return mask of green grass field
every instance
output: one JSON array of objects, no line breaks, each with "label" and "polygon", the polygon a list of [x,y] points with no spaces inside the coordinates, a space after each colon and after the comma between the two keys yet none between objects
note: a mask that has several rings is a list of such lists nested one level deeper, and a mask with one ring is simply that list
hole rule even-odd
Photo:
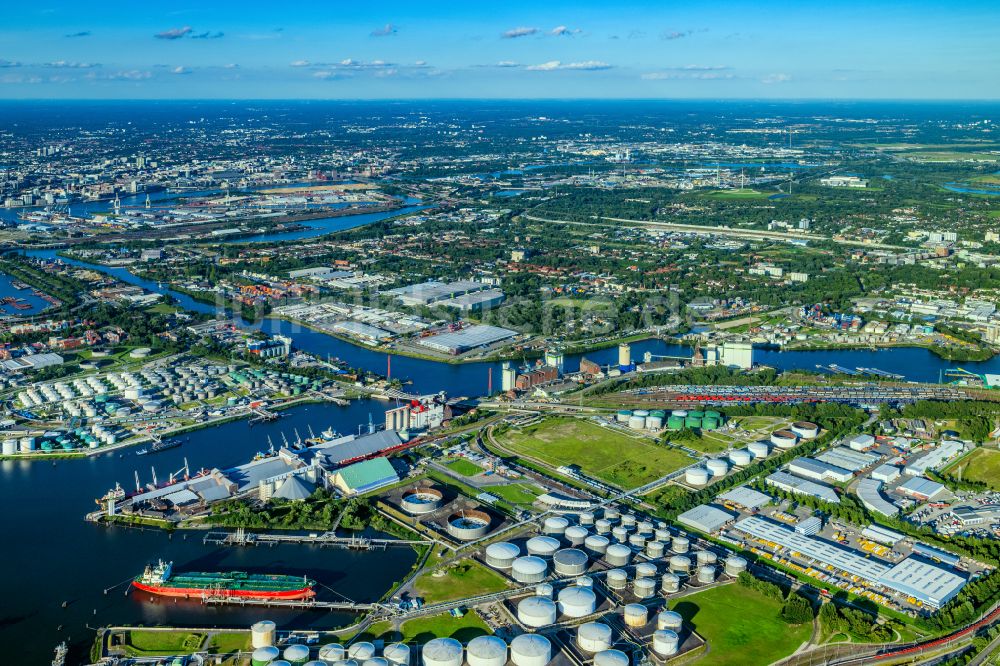
[{"label": "green grass field", "polygon": [[630,488],[642,485],[690,463],[691,459],[679,451],[658,446],[585,420],[568,418],[550,418],[519,431],[506,432],[501,438],[501,444],[522,455],[540,460],[552,466],[577,465],[587,474],[622,488]]},{"label": "green grass field", "polygon": [[391,622],[382,622],[371,625],[367,631],[359,637],[363,640],[380,639],[387,641],[414,641],[423,643],[437,637],[452,637],[464,643],[477,636],[491,633],[488,628],[475,611],[468,611],[463,617],[457,618],[448,614],[414,619],[404,623],[398,631],[393,630]]},{"label": "green grass field", "polygon": [[994,449],[978,448],[973,452],[957,461],[945,471],[950,475],[961,478],[968,481],[985,483],[994,490],[1000,490],[1000,451]]},{"label": "green grass field", "polygon": [[423,574],[414,582],[414,590],[417,596],[422,597],[427,604],[453,600],[476,595],[500,591],[507,587],[505,580],[497,573],[472,560],[462,560],[447,567],[445,576],[434,576],[432,571]]},{"label": "green grass field", "polygon": [[170,631],[132,630],[128,632],[125,649],[131,656],[166,656],[192,653],[198,649],[204,640],[204,635],[184,630]]},{"label": "green grass field", "polygon": [[457,473],[467,477],[472,477],[481,474],[484,470],[477,465],[463,458],[456,458],[446,463],[445,465]]},{"label": "green grass field", "polygon": [[811,636],[812,625],[790,626],[778,616],[782,604],[737,584],[728,584],[673,601],[669,606],[684,617],[685,622],[708,642],[708,654],[697,661],[705,666],[742,666],[749,663],[758,664],[771,663],[790,654]]},{"label": "green grass field", "polygon": [[529,505],[533,504],[539,493],[527,484],[517,483],[503,485],[483,486],[482,490],[501,498],[514,505]]}]

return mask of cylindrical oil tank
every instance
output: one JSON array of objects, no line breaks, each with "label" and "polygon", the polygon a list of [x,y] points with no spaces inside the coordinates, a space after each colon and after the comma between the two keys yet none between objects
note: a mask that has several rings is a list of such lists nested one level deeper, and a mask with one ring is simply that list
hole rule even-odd
[{"label": "cylindrical oil tank", "polygon": [[616,508],[612,507],[607,507],[604,511],[604,518],[609,521],[613,524],[619,522],[621,515],[620,511]]},{"label": "cylindrical oil tank", "polygon": [[574,618],[584,617],[595,612],[596,606],[596,596],[592,589],[588,587],[571,586],[561,590],[558,595],[558,609],[564,616]]},{"label": "cylindrical oil tank", "polygon": [[526,556],[517,558],[513,561],[511,569],[511,576],[516,581],[529,584],[541,582],[546,577],[547,569],[547,562],[540,558],[533,556]]},{"label": "cylindrical oil tank", "polygon": [[557,607],[554,601],[544,597],[532,596],[522,599],[517,606],[517,617],[520,622],[526,626],[535,628],[548,626],[552,624],[556,621],[557,613]]},{"label": "cylindrical oil tank", "polygon": [[465,542],[483,537],[489,530],[491,519],[489,514],[483,511],[475,510],[461,510],[449,516],[447,531],[452,536]]},{"label": "cylindrical oil tank", "polygon": [[616,414],[616,421],[620,423],[627,423],[632,415],[632,412],[629,410],[619,410]]},{"label": "cylindrical oil tank", "polygon": [[620,526],[615,526],[612,530],[612,536],[614,540],[621,543],[627,542],[629,533],[627,529],[623,526],[619,525]]},{"label": "cylindrical oil tank", "polygon": [[648,557],[656,559],[662,558],[666,550],[664,542],[659,541],[649,541],[646,545],[645,552]]},{"label": "cylindrical oil tank", "polygon": [[271,646],[265,646],[254,649],[251,655],[251,664],[254,666],[267,666],[276,660],[280,656],[280,651],[277,647]]},{"label": "cylindrical oil tank", "polygon": [[646,417],[635,415],[631,415],[628,420],[628,427],[635,430],[644,430],[646,422]]},{"label": "cylindrical oil tank", "polygon": [[429,641],[423,646],[422,653],[423,666],[462,666],[463,660],[463,647],[460,642],[452,638],[434,638]]},{"label": "cylindrical oil tank", "polygon": [[754,456],[748,449],[737,449],[730,452],[728,456],[730,461],[734,466],[741,467],[746,466],[752,463]]},{"label": "cylindrical oil tank", "polygon": [[587,529],[581,526],[570,526],[565,531],[563,535],[566,540],[573,546],[579,546],[583,545],[589,533]]},{"label": "cylindrical oil tank", "polygon": [[553,557],[554,569],[557,575],[566,576],[576,576],[586,572],[588,564],[588,556],[584,551],[573,548],[558,550]]},{"label": "cylindrical oil tank", "polygon": [[627,654],[617,649],[607,649],[595,654],[594,659],[594,666],[629,666],[630,662]]},{"label": "cylindrical oil tank", "polygon": [[670,558],[669,563],[670,572],[689,573],[691,568],[691,560],[687,556],[681,555],[675,555]]},{"label": "cylindrical oil tank", "polygon": [[[406,643],[393,643],[385,647],[383,651],[383,656],[388,662],[394,666],[409,666],[411,659],[411,649]],[[320,656],[322,657],[322,651]]]},{"label": "cylindrical oil tank", "polygon": [[276,624],[272,621],[264,620],[254,623],[251,627],[251,646],[253,649],[274,645],[275,641]]},{"label": "cylindrical oil tank", "polygon": [[635,570],[636,577],[655,577],[657,574],[657,569],[656,565],[650,562],[641,562],[636,565]]},{"label": "cylindrical oil tank", "polygon": [[595,517],[594,513],[590,512],[584,512],[579,515],[579,522],[581,526],[593,526],[595,522]]},{"label": "cylindrical oil tank", "polygon": [[2,455],[8,456],[16,454],[18,446],[18,439],[7,439],[2,442]]},{"label": "cylindrical oil tank", "polygon": [[432,512],[440,508],[443,498],[443,494],[435,488],[421,487],[405,492],[401,500],[401,507],[408,513],[412,515],[420,515]]},{"label": "cylindrical oil tank", "polygon": [[293,665],[301,666],[309,660],[309,649],[307,646],[299,644],[294,644],[285,648],[282,655],[284,660]]},{"label": "cylindrical oil tank", "polygon": [[677,612],[668,610],[664,610],[657,614],[657,630],[665,630],[680,631],[683,621],[683,617]]},{"label": "cylindrical oil tank", "polygon": [[565,518],[561,516],[549,516],[544,519],[542,527],[542,532],[547,535],[559,536],[564,534],[570,522]]},{"label": "cylindrical oil tank", "polygon": [[577,586],[584,587],[593,587],[594,581],[592,577],[588,576],[581,576],[575,579],[575,583]]},{"label": "cylindrical oil tank", "polygon": [[552,658],[552,649],[550,641],[543,636],[525,633],[518,636],[511,640],[510,647],[510,654],[511,660],[515,666],[546,666]]},{"label": "cylindrical oil tank", "polygon": [[686,537],[682,536],[678,536],[673,539],[671,549],[673,553],[680,554],[687,553],[690,547],[690,540]]},{"label": "cylindrical oil tank", "polygon": [[676,654],[679,649],[679,638],[677,633],[671,630],[664,629],[653,632],[653,642],[652,640],[653,651],[660,656],[670,656]]},{"label": "cylindrical oil tank", "polygon": [[716,571],[715,567],[710,565],[706,565],[698,568],[697,579],[700,583],[711,583],[715,581]]},{"label": "cylindrical oil tank", "polygon": [[633,547],[641,550],[644,548],[647,541],[647,536],[640,534],[631,534],[628,539],[628,544]]},{"label": "cylindrical oil tank", "polygon": [[708,470],[714,478],[720,478],[726,475],[729,470],[729,465],[724,459],[719,458],[707,461],[706,466]]},{"label": "cylindrical oil tank", "polygon": [[610,649],[612,642],[612,632],[611,627],[606,624],[598,622],[588,622],[579,626],[577,633],[577,638],[576,642],[579,648],[590,653],[594,653]]},{"label": "cylindrical oil tank", "polygon": [[669,594],[678,592],[680,588],[680,577],[674,573],[664,573],[661,578],[661,587],[662,591]]},{"label": "cylindrical oil tank", "polygon": [[514,562],[520,555],[520,549],[517,545],[507,542],[496,542],[488,546],[485,550],[485,557],[487,564],[498,569],[510,569]]},{"label": "cylindrical oil tank", "polygon": [[360,662],[373,658],[376,654],[376,649],[373,643],[362,641],[351,644],[348,649],[348,656]]},{"label": "cylindrical oil tank", "polygon": [[337,662],[343,661],[346,657],[346,650],[343,645],[332,643],[320,647],[318,655],[319,659],[324,662],[329,666],[331,666]]},{"label": "cylindrical oil tank", "polygon": [[560,548],[560,543],[557,539],[546,536],[539,536],[531,538],[527,541],[526,546],[528,554],[533,556],[549,558]]},{"label": "cylindrical oil tank", "polygon": [[652,522],[644,520],[636,522],[636,531],[641,534],[651,536],[654,534],[654,527]]},{"label": "cylindrical oil tank", "polygon": [[630,627],[641,627],[646,625],[648,621],[648,611],[647,607],[641,604],[632,603],[624,606],[623,613],[625,624]]},{"label": "cylindrical oil tank", "polygon": [[657,527],[654,532],[655,539],[664,543],[669,543],[671,536],[669,530],[665,527]]},{"label": "cylindrical oil tank", "polygon": [[747,449],[754,455],[755,459],[766,458],[770,452],[770,445],[764,441],[759,441],[753,442],[747,445]]},{"label": "cylindrical oil tank", "polygon": [[535,595],[543,597],[552,598],[554,594],[554,588],[551,584],[547,583],[541,583],[535,587]]},{"label": "cylindrical oil tank", "polygon": [[624,590],[627,586],[627,573],[621,569],[612,569],[607,571],[605,580],[608,588],[614,590]]},{"label": "cylindrical oil tank", "polygon": [[612,523],[606,518],[596,519],[595,526],[595,531],[599,534],[606,534],[612,531]]},{"label": "cylindrical oil tank", "polygon": [[730,576],[735,577],[747,570],[748,561],[742,557],[733,555],[726,559],[725,564],[725,573]]},{"label": "cylindrical oil tank", "polygon": [[688,485],[695,486],[702,486],[707,484],[711,476],[710,472],[704,467],[697,466],[689,468],[685,472],[685,481]]},{"label": "cylindrical oil tank", "polygon": [[656,578],[643,577],[641,578],[636,578],[634,582],[633,588],[636,598],[645,599],[654,596],[656,592]]},{"label": "cylindrical oil tank", "polygon": [[664,420],[662,416],[651,415],[645,418],[645,429],[654,431],[661,430],[663,427]]},{"label": "cylindrical oil tank", "polygon": [[608,538],[600,535],[592,535],[585,538],[584,545],[585,549],[596,554],[603,554],[606,552],[610,542]]},{"label": "cylindrical oil tank", "polygon": [[786,449],[793,448],[798,442],[798,436],[793,432],[786,429],[773,432],[770,438],[770,442],[779,448]]},{"label": "cylindrical oil tank", "polygon": [[813,439],[817,437],[819,433],[819,426],[814,423],[806,421],[800,421],[792,424],[791,431],[799,437],[803,439]]},{"label": "cylindrical oil tank", "polygon": [[466,650],[466,660],[470,666],[504,666],[507,661],[507,645],[504,640],[496,636],[484,635],[472,639],[468,644]]},{"label": "cylindrical oil tank", "polygon": [[632,552],[627,546],[620,544],[611,544],[607,549],[605,556],[606,561],[613,566],[623,566],[628,565],[631,559]]},{"label": "cylindrical oil tank", "polygon": [[699,566],[711,565],[715,565],[719,559],[715,552],[704,550],[696,552],[696,561]]},{"label": "cylindrical oil tank", "polygon": [[625,527],[630,529],[634,528],[637,524],[637,519],[634,513],[622,513],[620,519],[620,523]]}]

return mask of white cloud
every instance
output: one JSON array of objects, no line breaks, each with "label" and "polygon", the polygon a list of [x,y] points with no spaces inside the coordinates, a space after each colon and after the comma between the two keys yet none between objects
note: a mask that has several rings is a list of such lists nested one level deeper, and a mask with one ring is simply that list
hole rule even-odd
[{"label": "white cloud", "polygon": [[495,67],[506,68],[516,68],[521,66],[520,64],[514,61],[508,60],[503,60],[496,63]]},{"label": "white cloud", "polygon": [[175,28],[163,31],[154,35],[157,39],[170,40],[175,40],[183,38],[192,32],[193,28],[190,26],[185,26],[180,28]]},{"label": "white cloud", "polygon": [[391,36],[397,33],[398,29],[391,23],[386,23],[385,25],[372,31],[369,35],[373,37],[378,37]]},{"label": "white cloud", "polygon": [[549,33],[552,36],[570,36],[581,33],[581,30],[580,28],[571,29],[564,25],[560,25],[552,29]]},{"label": "white cloud", "polygon": [[183,66],[176,66],[170,70],[172,74],[179,75],[187,74],[192,73],[190,69]]},{"label": "white cloud", "polygon": [[306,67],[312,64],[307,60],[296,60],[292,62],[291,61],[290,66],[295,67]]},{"label": "white cloud", "polygon": [[76,62],[71,62],[63,60],[56,61],[50,62],[44,64],[43,67],[54,68],[85,69],[100,67],[101,65],[96,63]]},{"label": "white cloud", "polygon": [[500,36],[506,39],[513,39],[533,35],[538,33],[539,29],[535,27],[520,26],[506,31]]},{"label": "white cloud", "polygon": [[605,62],[594,60],[566,63],[556,60],[539,64],[527,66],[526,69],[530,71],[548,71],[565,70],[594,71],[611,69],[613,66]]},{"label": "white cloud", "polygon": [[0,59],[0,68],[14,68],[22,66],[20,62],[2,59]]},{"label": "white cloud", "polygon": [[792,76],[784,73],[772,73],[762,78],[761,83],[769,85],[774,84],[778,84],[790,81]]}]

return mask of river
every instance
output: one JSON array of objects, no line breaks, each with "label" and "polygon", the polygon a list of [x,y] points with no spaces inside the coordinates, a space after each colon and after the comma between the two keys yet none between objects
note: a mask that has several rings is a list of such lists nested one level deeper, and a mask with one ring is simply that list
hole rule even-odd
[{"label": "river", "polygon": [[[295,408],[277,422],[251,428],[244,422],[235,422],[196,432],[185,446],[140,460],[132,452],[110,453],[85,460],[48,463],[6,462],[0,464],[0,499],[7,538],[0,581],[6,599],[0,619],[0,639],[7,645],[21,645],[23,663],[48,663],[54,643],[69,637],[79,655],[94,635],[90,628],[119,622],[222,626],[244,626],[264,615],[288,626],[330,626],[344,623],[347,617],[286,612],[204,609],[197,604],[167,602],[124,595],[124,585],[105,596],[101,591],[139,573],[145,564],[160,557],[174,561],[180,569],[244,569],[304,573],[358,602],[376,598],[413,565],[414,553],[402,550],[361,554],[296,547],[268,549],[221,549],[203,546],[197,534],[177,535],[93,526],[80,519],[94,499],[118,481],[128,487],[136,470],[148,481],[151,463],[162,477],[179,468],[185,456],[193,467],[223,467],[246,460],[266,445],[266,436],[329,427],[348,433],[371,417],[380,422],[385,408],[371,401],[352,403],[349,407],[311,406]],[[922,349],[901,348],[888,350],[782,351],[757,350],[756,361],[782,369],[809,369],[828,364],[876,367],[919,381],[937,381],[942,370],[953,365]],[[486,393],[488,370],[493,369],[494,388],[500,380],[499,363],[450,364],[399,356],[392,360],[392,376],[412,381],[411,390],[474,396]],[[266,332],[291,334],[296,347],[322,356],[333,355],[356,367],[385,372],[386,355],[281,320],[266,319],[256,325]],[[69,260],[108,273],[126,282],[172,296],[190,310],[215,314],[215,307],[139,278],[124,268],[111,268]],[[690,348],[657,339],[633,344],[633,358],[639,361],[644,353],[690,356]],[[1000,358],[981,363],[962,363],[968,371],[1000,373]],[[585,354],[600,364],[617,362],[616,347]],[[566,371],[577,370],[582,354],[566,356]],[[35,256],[54,258],[55,250],[28,252]]]}]

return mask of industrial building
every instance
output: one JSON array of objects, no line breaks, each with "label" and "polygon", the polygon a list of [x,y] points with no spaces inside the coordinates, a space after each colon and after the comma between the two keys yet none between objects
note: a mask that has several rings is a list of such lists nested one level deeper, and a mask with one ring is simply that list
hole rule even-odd
[{"label": "industrial building", "polygon": [[385,427],[387,431],[392,430],[404,431],[408,432],[431,429],[439,426],[451,416],[451,410],[440,396],[423,396],[393,409],[385,410]]},{"label": "industrial building", "polygon": [[504,293],[498,289],[487,289],[487,290],[470,293],[436,302],[434,305],[440,307],[447,307],[457,309],[464,313],[471,312],[477,312],[500,305],[505,299]]},{"label": "industrial building", "polygon": [[855,451],[864,451],[875,445],[875,438],[869,434],[860,434],[853,437],[848,443],[849,448]]},{"label": "industrial building", "polygon": [[547,366],[543,366],[532,371],[517,376],[515,382],[515,388],[519,390],[524,391],[536,386],[550,382],[558,379],[558,371],[555,367]]},{"label": "industrial building", "polygon": [[800,534],[779,524],[757,517],[748,517],[735,524],[734,529],[758,540],[775,544],[780,547],[799,554],[804,559],[818,563],[824,568],[829,567],[867,584],[880,586],[905,597],[911,597],[932,608],[939,608],[958,593],[967,581],[963,577],[943,568],[911,556],[894,565],[870,557],[866,557],[835,544],[816,537]]},{"label": "industrial building", "polygon": [[801,494],[816,497],[824,501],[832,503],[839,503],[839,499],[832,487],[826,485],[807,480],[785,472],[777,471],[765,478],[766,483],[787,492]]},{"label": "industrial building", "polygon": [[873,479],[887,483],[893,482],[901,476],[901,471],[898,466],[890,464],[883,464],[873,470],[870,475]]},{"label": "industrial building", "polygon": [[697,506],[679,515],[677,519],[680,523],[699,531],[710,534],[718,531],[735,520],[736,516],[713,505],[707,504]]},{"label": "industrial building", "polygon": [[916,477],[923,476],[927,470],[938,469],[960,454],[965,451],[965,444],[959,441],[946,440],[931,450],[919,455],[907,463],[903,471],[908,475]]},{"label": "industrial building", "polygon": [[422,283],[416,284],[386,291],[385,293],[395,297],[402,304],[408,306],[427,306],[442,301],[452,299],[472,293],[487,290],[490,286],[483,283],[471,281],[442,282],[434,281],[429,281]]},{"label": "industrial building", "polygon": [[881,490],[883,482],[872,478],[867,478],[860,481],[856,491],[860,500],[865,507],[874,512],[886,516],[894,516],[899,513],[899,509],[886,498],[882,495]]},{"label": "industrial building", "polygon": [[373,342],[380,342],[394,337],[392,333],[381,328],[360,322],[354,321],[340,321],[332,324],[330,327],[334,332],[345,334],[349,336]]},{"label": "industrial building", "polygon": [[853,474],[850,470],[812,458],[802,457],[795,459],[788,464],[788,471],[800,477],[817,481],[832,481],[838,483],[846,482],[853,478]]},{"label": "industrial building", "polygon": [[752,511],[758,510],[772,501],[772,498],[766,494],[745,486],[739,486],[717,496],[717,500]]},{"label": "industrial building", "polygon": [[515,337],[518,332],[508,329],[486,325],[473,325],[458,330],[439,334],[420,339],[417,343],[434,350],[453,355],[457,355],[469,350],[490,345]]},{"label": "industrial building", "polygon": [[923,477],[913,477],[896,487],[896,492],[907,497],[920,501],[932,501],[948,492],[946,487],[939,483],[935,482]]},{"label": "industrial building", "polygon": [[852,472],[856,472],[872,465],[881,458],[878,454],[867,453],[841,446],[822,452],[814,457],[818,460],[848,470]]},{"label": "industrial building", "polygon": [[336,471],[333,476],[333,485],[345,495],[360,495],[396,483],[400,480],[398,475],[389,460],[383,457],[379,457],[353,464]]}]

